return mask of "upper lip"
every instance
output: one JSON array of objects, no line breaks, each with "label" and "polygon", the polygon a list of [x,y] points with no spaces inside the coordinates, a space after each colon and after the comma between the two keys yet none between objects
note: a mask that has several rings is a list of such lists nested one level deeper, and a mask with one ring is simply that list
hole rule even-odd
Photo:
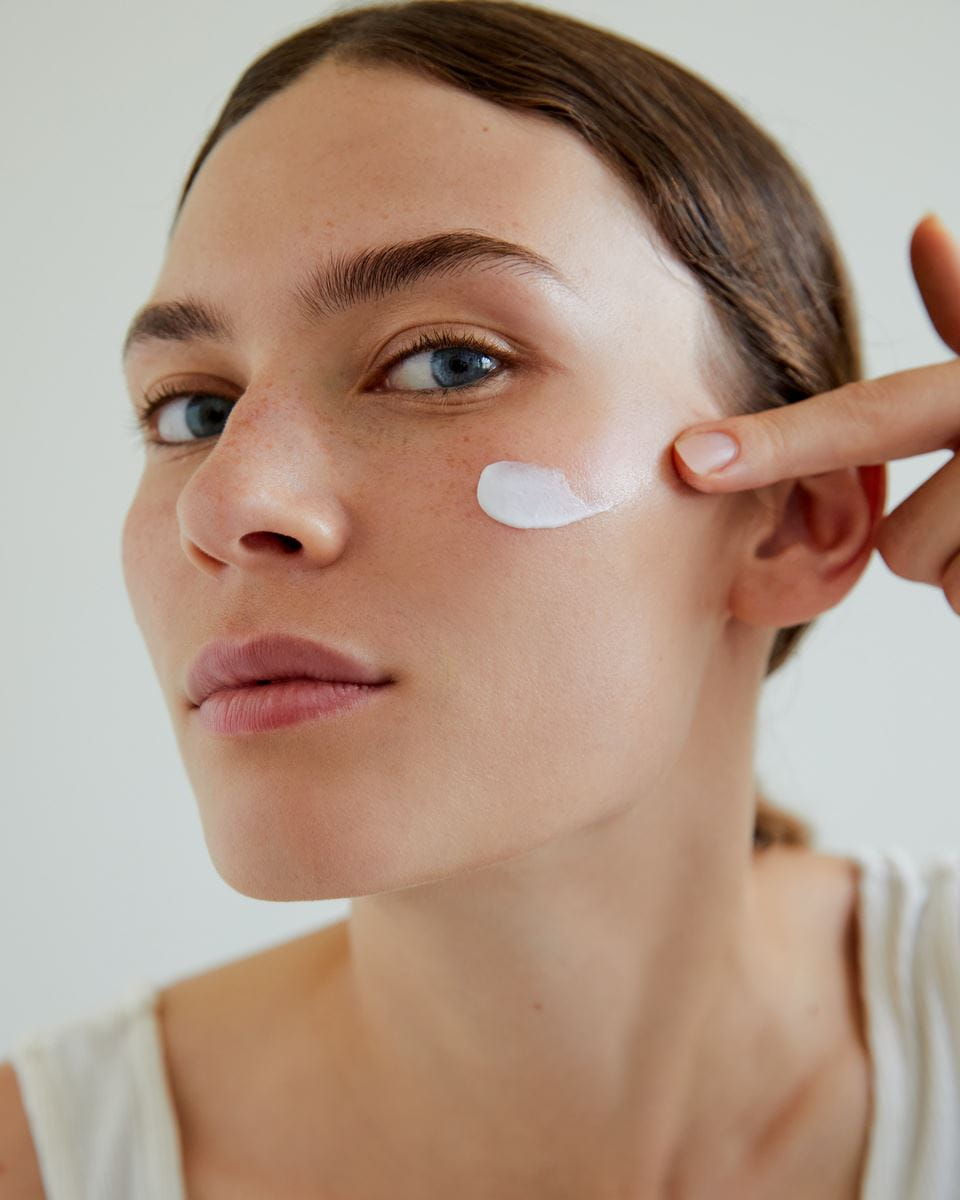
[{"label": "upper lip", "polygon": [[210,695],[219,690],[252,684],[258,681],[302,678],[375,684],[391,681],[382,672],[355,659],[345,653],[303,637],[263,634],[243,641],[215,640],[204,647],[194,660],[188,675],[185,690],[192,703],[197,707]]}]

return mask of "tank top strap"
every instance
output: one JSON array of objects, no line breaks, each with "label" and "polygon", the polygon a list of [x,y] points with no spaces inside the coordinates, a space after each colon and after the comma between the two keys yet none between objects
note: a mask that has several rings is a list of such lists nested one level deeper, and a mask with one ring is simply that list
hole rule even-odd
[{"label": "tank top strap", "polygon": [[160,1029],[156,1014],[157,988],[147,980],[136,980],[118,1002],[95,1013],[60,1024],[32,1030],[15,1043],[9,1059],[16,1072],[48,1200],[186,1200],[179,1133],[163,1057]]}]

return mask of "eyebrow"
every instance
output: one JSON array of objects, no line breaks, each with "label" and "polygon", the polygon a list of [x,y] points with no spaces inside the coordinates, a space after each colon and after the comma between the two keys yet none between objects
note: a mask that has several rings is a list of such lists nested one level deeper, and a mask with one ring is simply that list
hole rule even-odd
[{"label": "eyebrow", "polygon": [[[552,262],[528,247],[472,230],[452,230],[336,256],[314,267],[293,287],[292,301],[307,321],[312,323],[344,312],[362,303],[404,290],[425,278],[466,274],[474,270],[499,267],[521,275],[531,274],[554,281],[576,296],[576,290]],[[181,299],[148,304],[136,314],[124,338],[122,356],[125,361],[133,346],[155,340],[186,342],[201,340],[227,342],[235,338],[236,328],[227,314],[218,306],[191,294]]]}]

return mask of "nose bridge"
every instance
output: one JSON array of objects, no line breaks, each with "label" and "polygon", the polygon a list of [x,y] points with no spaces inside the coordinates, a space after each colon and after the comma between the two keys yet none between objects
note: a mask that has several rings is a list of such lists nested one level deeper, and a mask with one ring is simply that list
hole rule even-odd
[{"label": "nose bridge", "polygon": [[342,461],[346,445],[335,416],[327,415],[327,406],[318,392],[316,383],[305,372],[285,371],[281,368],[270,371],[261,381],[253,381],[232,405],[222,431],[216,438],[199,471],[208,473],[225,468],[250,474],[267,483],[275,470],[288,483],[301,475],[306,484],[310,475],[326,473],[332,463]]}]

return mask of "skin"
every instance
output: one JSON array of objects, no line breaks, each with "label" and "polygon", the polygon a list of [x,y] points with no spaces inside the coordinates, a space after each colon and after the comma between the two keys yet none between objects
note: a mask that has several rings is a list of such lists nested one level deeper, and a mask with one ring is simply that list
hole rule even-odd
[{"label": "skin", "polygon": [[[683,428],[724,417],[705,360],[709,329],[703,295],[655,239],[624,187],[571,131],[401,72],[323,63],[252,113],[217,145],[193,186],[149,299],[202,294],[236,319],[236,342],[138,346],[125,367],[132,399],[172,379],[238,398],[218,436],[149,453],[123,529],[123,568],[132,605],[158,675],[217,872],[241,894],[271,900],[355,897],[350,921],[167,990],[164,1028],[192,1195],[310,1195],[376,1200],[451,1194],[466,1198],[855,1196],[865,1151],[866,1059],[848,920],[854,879],[847,861],[789,851],[752,853],[755,716],[764,668],[776,628],[807,620],[839,603],[864,571],[883,510],[884,467],[841,468],[727,495],[703,495],[678,474],[670,447]],[[201,729],[182,689],[191,660],[211,638],[293,631],[349,648],[397,680],[362,711],[260,735],[220,738]],[[502,272],[436,281],[306,328],[287,295],[308,260],[389,240],[466,227],[522,242],[554,261],[581,297]],[[453,414],[367,382],[375,367],[426,324],[497,336],[524,358]],[[612,485],[634,481],[623,504],[558,529],[512,529],[490,519],[475,502],[482,467],[501,458],[593,471]],[[269,534],[298,539],[295,554]]]}]

